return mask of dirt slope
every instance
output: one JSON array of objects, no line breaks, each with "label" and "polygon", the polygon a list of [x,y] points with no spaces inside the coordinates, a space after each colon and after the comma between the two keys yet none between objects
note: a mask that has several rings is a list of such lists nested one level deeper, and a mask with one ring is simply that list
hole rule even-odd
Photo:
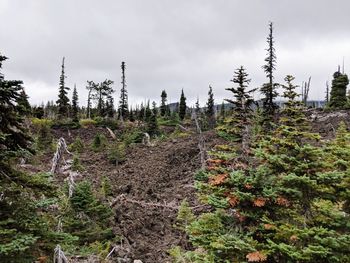
[{"label": "dirt slope", "polygon": [[[189,202],[191,206],[197,206],[198,203],[193,185],[193,176],[195,171],[200,168],[199,151],[197,146],[198,140],[197,135],[193,135],[188,137],[180,138],[161,143],[156,147],[136,146],[130,150],[130,154],[126,163],[118,167],[111,172],[110,177],[113,181],[115,197],[123,193],[130,199],[148,202],[179,204],[185,197]],[[177,231],[173,226],[176,216],[176,211],[157,207],[143,207],[138,204],[126,202],[118,202],[115,207],[116,232],[121,235],[127,238],[132,248],[133,258],[137,258],[143,260],[143,262],[166,262],[168,257],[166,251],[174,245],[179,245],[186,246],[186,242],[183,238],[183,234]],[[205,134],[208,147],[211,147],[219,141],[213,133]]]},{"label": "dirt slope", "polygon": [[[175,207],[186,198],[192,206],[199,206],[193,185],[195,172],[200,168],[200,162],[198,144],[198,134],[192,133],[187,136],[161,141],[150,147],[140,144],[134,145],[127,149],[127,158],[125,162],[117,166],[111,164],[108,160],[106,151],[96,152],[91,150],[90,145],[96,133],[104,133],[110,142],[112,140],[104,128],[91,128],[66,131],[68,130],[52,130],[55,138],[64,137],[69,145],[78,135],[86,146],[80,157],[81,163],[85,169],[79,179],[88,179],[93,183],[97,191],[100,186],[102,176],[107,176],[111,181],[113,193],[112,199],[122,196],[137,202],[168,204]],[[173,227],[177,214],[176,210],[159,207],[142,206],[136,203],[127,202],[118,199],[113,206],[115,212],[114,221],[114,230],[116,235],[123,237],[128,259],[140,259],[143,263],[170,262],[167,252],[172,246],[180,245],[186,247],[186,240],[181,232]],[[32,172],[49,171],[53,154],[51,152],[39,157],[39,164],[34,166]],[[207,150],[223,141],[213,132],[206,132],[204,134]],[[66,177],[62,175],[56,175],[56,179],[61,183]],[[126,255],[118,255],[123,257]]]}]

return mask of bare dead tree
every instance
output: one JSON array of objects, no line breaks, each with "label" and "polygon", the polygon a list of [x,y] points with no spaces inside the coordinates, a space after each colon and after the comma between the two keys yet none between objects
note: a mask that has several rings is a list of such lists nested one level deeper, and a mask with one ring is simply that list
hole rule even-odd
[{"label": "bare dead tree", "polygon": [[325,94],[326,92],[326,97],[325,98],[327,104],[329,101],[329,83],[330,82],[326,81],[326,90]]},{"label": "bare dead tree", "polygon": [[200,152],[201,169],[205,169],[206,163],[206,152],[205,141],[202,133],[201,128],[199,124],[197,116],[196,111],[193,111],[192,114],[192,118],[195,122],[197,130],[197,132],[199,135],[199,141],[198,145]]},{"label": "bare dead tree", "polygon": [[56,263],[68,263],[68,260],[65,255],[60,246],[61,245],[57,245],[54,251],[54,255],[53,262]]},{"label": "bare dead tree", "polygon": [[61,159],[62,161],[62,158],[65,163],[64,157],[63,159],[63,154],[66,152],[71,155],[73,154],[69,152],[67,148],[67,145],[64,138],[62,136],[58,141],[56,149],[56,151],[52,160],[52,167],[50,172],[53,174],[55,174],[59,167]]},{"label": "bare dead tree", "polygon": [[309,94],[311,79],[311,75],[308,80],[309,81],[303,82],[302,87],[302,102],[303,102],[305,106],[307,106],[307,102]]}]

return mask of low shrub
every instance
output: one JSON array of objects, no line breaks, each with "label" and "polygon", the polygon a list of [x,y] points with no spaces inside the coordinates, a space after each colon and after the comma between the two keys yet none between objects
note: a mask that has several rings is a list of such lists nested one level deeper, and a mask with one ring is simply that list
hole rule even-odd
[{"label": "low shrub", "polygon": [[144,136],[144,132],[140,130],[136,129],[130,132],[127,132],[123,134],[122,139],[125,145],[127,146],[134,143],[141,143]]},{"label": "low shrub", "polygon": [[116,165],[122,163],[126,160],[126,151],[125,153],[126,145],[123,143],[119,143],[112,145],[109,149],[108,154],[108,158],[109,162]]},{"label": "low shrub", "polygon": [[74,155],[73,160],[72,167],[71,167],[73,171],[80,171],[80,172],[84,170],[84,168],[81,163],[80,159],[78,155]]},{"label": "low shrub", "polygon": [[91,119],[81,119],[79,122],[82,127],[85,128],[93,126],[96,126],[97,124],[97,122],[95,120]]},{"label": "low shrub", "polygon": [[71,144],[68,146],[68,150],[71,151],[75,152],[80,153],[82,152],[84,148],[84,144],[80,138],[81,137],[76,137],[75,141]]},{"label": "low shrub", "polygon": [[42,127],[52,128],[51,127],[53,124],[53,120],[49,119],[41,119],[37,118],[33,118],[31,119],[32,125],[35,131],[39,131]]},{"label": "low shrub", "polygon": [[103,134],[97,133],[93,140],[92,145],[92,149],[96,151],[102,150],[107,144],[107,140],[105,136]]}]

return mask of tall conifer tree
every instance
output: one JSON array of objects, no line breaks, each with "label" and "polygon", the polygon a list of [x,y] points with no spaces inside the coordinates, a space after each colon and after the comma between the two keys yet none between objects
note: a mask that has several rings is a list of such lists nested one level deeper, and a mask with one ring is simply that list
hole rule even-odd
[{"label": "tall conifer tree", "polygon": [[187,107],[186,102],[186,98],[184,94],[183,89],[182,89],[180,98],[179,107],[179,116],[180,120],[183,120],[185,118]]},{"label": "tall conifer tree", "polygon": [[278,94],[277,91],[278,83],[274,83],[274,77],[273,73],[276,68],[276,57],[274,45],[273,28],[273,24],[271,21],[269,24],[269,34],[267,38],[268,48],[266,49],[267,53],[267,57],[265,59],[266,64],[262,67],[264,70],[268,79],[268,82],[264,84],[260,89],[260,91],[264,96],[262,100],[263,104],[263,117],[264,115],[263,121],[268,127],[270,122],[274,120],[275,113],[278,108],[277,104],[274,101]]},{"label": "tall conifer tree", "polygon": [[[37,175],[33,175],[29,176],[13,167],[14,158],[23,157],[30,151],[31,139],[26,132],[16,104],[21,95],[22,88],[22,81],[16,80],[5,80],[4,76],[0,71],[0,160],[0,262],[12,262],[16,263],[25,262],[34,262],[33,254],[42,250],[43,246],[55,239],[54,235],[51,235],[50,239],[47,238],[49,231],[46,223],[37,211],[38,200],[34,197],[44,198],[44,191],[49,191],[51,187],[44,184]],[[8,58],[0,54],[0,70],[2,67],[2,62]]]},{"label": "tall conifer tree", "polygon": [[206,106],[206,116],[208,120],[208,122],[209,128],[213,128],[215,125],[215,110],[214,97],[212,89],[212,88],[209,84],[208,100]]},{"label": "tall conifer tree", "polygon": [[122,78],[121,76],[122,81],[121,82],[122,86],[121,91],[119,104],[118,111],[119,116],[117,117],[120,119],[127,119],[128,115],[128,97],[126,88],[125,69],[126,69],[125,62],[122,62],[121,66],[122,72]]},{"label": "tall conifer tree", "polygon": [[231,81],[237,86],[235,87],[225,89],[233,93],[234,99],[224,99],[228,102],[233,104],[233,116],[232,116],[226,120],[226,126],[227,132],[233,134],[238,141],[242,140],[243,135],[243,131],[249,123],[251,115],[253,108],[254,101],[251,94],[256,90],[247,90],[249,84],[251,80],[248,79],[248,75],[245,70],[243,65],[234,72],[233,78]]},{"label": "tall conifer tree", "polygon": [[340,68],[338,71],[333,74],[332,86],[331,88],[330,95],[330,99],[328,105],[331,108],[340,109],[345,107],[347,103],[347,98],[346,93],[347,85],[349,84],[349,80],[347,75],[340,72]]},{"label": "tall conifer tree", "polygon": [[22,89],[20,93],[20,95],[18,99],[17,100],[18,109],[20,114],[23,115],[29,115],[31,112],[31,108],[30,104],[28,100],[29,96],[26,93],[24,89]]},{"label": "tall conifer tree", "polygon": [[65,72],[65,66],[64,61],[65,63],[65,58],[63,57],[61,69],[61,72],[59,86],[59,91],[58,100],[56,101],[58,108],[58,118],[61,118],[68,117],[69,111],[69,99],[67,95],[68,93],[69,88],[67,86],[66,88],[65,81],[66,77]]},{"label": "tall conifer tree", "polygon": [[72,118],[74,122],[78,122],[79,118],[78,117],[78,95],[76,87],[76,85],[74,85],[73,93],[72,98]]},{"label": "tall conifer tree", "polygon": [[167,107],[167,94],[165,90],[163,90],[161,94],[161,99],[160,112],[160,116],[164,117],[166,115]]}]

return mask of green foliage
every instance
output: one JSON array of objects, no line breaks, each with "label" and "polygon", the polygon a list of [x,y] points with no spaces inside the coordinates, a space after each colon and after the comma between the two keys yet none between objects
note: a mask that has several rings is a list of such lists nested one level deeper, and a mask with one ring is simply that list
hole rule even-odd
[{"label": "green foliage", "polygon": [[17,99],[17,106],[18,110],[21,115],[30,115],[31,113],[31,107],[28,100],[29,96],[26,93],[24,89],[22,89],[21,93],[20,91],[20,95]]},{"label": "green foliage", "polygon": [[161,99],[160,112],[160,116],[164,117],[165,116],[167,115],[167,107],[168,107],[166,103],[167,103],[167,94],[165,90],[163,90],[161,94]]},{"label": "green foliage", "polygon": [[152,113],[152,114],[147,122],[147,126],[146,130],[149,135],[153,137],[159,134],[159,129],[158,125],[157,118],[156,114]]},{"label": "green foliage", "polygon": [[162,117],[158,119],[158,125],[161,126],[177,126],[180,122],[178,115],[175,113],[174,112],[171,116],[167,117]]},{"label": "green foliage", "polygon": [[260,142],[252,144],[257,148],[249,150],[255,155],[232,154],[231,158],[218,157],[223,153],[240,153],[240,147],[217,147],[211,152],[207,170],[198,173],[196,186],[200,193],[200,199],[213,207],[214,212],[202,214],[185,229],[195,250],[184,253],[178,249],[173,251],[177,258],[199,262],[201,261],[192,259],[196,257],[206,262],[348,262],[350,258],[349,192],[350,172],[348,161],[350,157],[350,136],[344,124],[340,125],[336,138],[328,143],[320,142],[320,136],[309,132],[307,120],[303,112],[301,102],[297,100],[296,86],[292,84],[293,77],[287,75],[284,87],[284,96],[287,100],[281,114],[279,125],[270,134],[259,137]]},{"label": "green foliage", "polygon": [[333,74],[332,86],[331,89],[330,96],[330,100],[327,106],[330,108],[337,109],[341,109],[346,107],[347,105],[347,101],[346,92],[347,86],[349,83],[348,75],[340,73],[339,69],[338,71]]},{"label": "green foliage", "polygon": [[69,151],[78,152],[76,153],[80,153],[84,150],[84,146],[85,147],[83,142],[80,138],[79,136],[77,137],[76,137],[73,143],[68,146]]},{"label": "green foliage", "polygon": [[80,171],[80,172],[84,170],[84,168],[81,163],[79,156],[76,153],[73,157],[73,160],[72,167],[71,167],[73,171]]},{"label": "green foliage", "polygon": [[95,151],[99,151],[105,148],[107,144],[107,140],[105,136],[103,134],[97,133],[94,138],[92,144],[92,149]]},{"label": "green foliage", "polygon": [[260,91],[263,95],[262,101],[263,115],[264,116],[263,121],[263,126],[266,128],[270,128],[270,122],[274,121],[276,111],[278,108],[277,104],[274,101],[278,94],[277,89],[279,85],[278,83],[274,83],[274,78],[273,73],[276,68],[276,55],[274,45],[273,28],[273,24],[271,21],[269,24],[269,34],[267,38],[268,48],[266,49],[267,53],[267,57],[265,59],[266,64],[263,67],[265,74],[269,81],[261,86]]},{"label": "green foliage", "polygon": [[75,236],[79,237],[79,244],[92,243],[96,241],[105,241],[115,238],[111,228],[109,227],[111,223],[112,210],[106,205],[101,202],[92,191],[92,187],[90,183],[86,181],[84,181],[77,184],[74,190],[73,196],[70,199],[70,206],[63,216],[63,229],[68,232],[73,234]]},{"label": "green foliage", "polygon": [[180,99],[179,105],[179,109],[178,114],[181,121],[185,118],[186,114],[187,107],[186,102],[186,96],[185,98],[183,90],[182,88]]},{"label": "green foliage", "polygon": [[109,162],[116,165],[125,162],[126,158],[126,144],[124,143],[115,143],[110,146],[108,150],[108,158]]},{"label": "green foliage", "polygon": [[78,113],[79,108],[78,107],[78,95],[77,91],[76,86],[74,86],[72,98],[72,108],[71,106],[72,112],[72,116],[73,122],[79,122]]},{"label": "green foliage", "polygon": [[67,117],[68,117],[69,107],[69,99],[67,96],[69,88],[65,86],[65,77],[66,79],[65,73],[65,69],[64,62],[65,58],[63,58],[62,63],[62,68],[60,77],[59,88],[58,100],[56,102],[58,106],[58,118],[61,119]]},{"label": "green foliage", "polygon": [[87,128],[92,126],[96,126],[97,125],[97,121],[96,121],[92,119],[80,119],[79,124],[80,122],[80,124],[83,128]]},{"label": "green foliage", "polygon": [[31,119],[32,125],[35,131],[38,131],[43,127],[51,128],[53,124],[53,120],[49,119],[43,119],[33,118]]},{"label": "green foliage", "polygon": [[126,146],[128,146],[135,143],[141,143],[145,133],[138,129],[134,129],[130,131],[128,131],[122,135],[122,140]]},{"label": "green foliage", "polygon": [[128,118],[129,112],[128,101],[128,97],[126,88],[125,71],[126,65],[125,67],[125,62],[122,62],[121,66],[122,72],[122,87],[120,93],[120,98],[118,110],[118,119],[122,119],[125,120]]},{"label": "green foliage", "polygon": [[231,81],[237,85],[237,87],[228,88],[225,90],[232,91],[234,98],[234,100],[230,99],[225,100],[234,105],[233,115],[226,118],[223,125],[218,130],[233,135],[235,141],[243,141],[243,136],[244,130],[249,124],[250,118],[252,114],[254,101],[250,94],[256,90],[246,90],[251,79],[248,79],[248,75],[245,70],[242,66],[234,72],[234,76]]},{"label": "green foliage", "polygon": [[100,188],[101,194],[102,196],[106,198],[112,195],[113,194],[111,185],[111,181],[110,180],[107,176],[103,176],[101,180]]},{"label": "green foliage", "polygon": [[215,127],[215,121],[216,123],[215,116],[215,108],[214,97],[213,93],[212,88],[213,87],[209,86],[208,99],[206,106],[206,110],[205,112],[206,118],[208,121],[208,125],[209,129],[211,129]]},{"label": "green foliage", "polygon": [[179,229],[183,231],[185,231],[188,225],[192,223],[194,221],[195,217],[191,209],[187,200],[186,199],[182,201],[179,208],[176,220],[177,221],[175,226]]}]

